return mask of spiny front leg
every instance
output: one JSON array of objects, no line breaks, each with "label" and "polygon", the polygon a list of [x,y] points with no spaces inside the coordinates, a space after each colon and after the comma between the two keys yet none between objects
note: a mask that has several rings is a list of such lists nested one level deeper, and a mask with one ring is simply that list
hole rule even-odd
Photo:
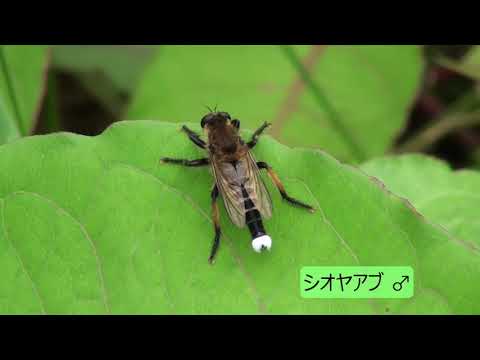
[{"label": "spiny front leg", "polygon": [[217,200],[219,195],[218,186],[215,184],[213,189],[211,193],[212,205],[212,217],[214,226],[215,234],[214,241],[212,246],[210,255],[208,260],[210,264],[214,264],[215,257],[219,247],[220,241],[221,232],[220,225],[219,212]]},{"label": "spiny front leg", "polygon": [[250,149],[252,149],[256,144],[260,135],[262,134],[265,129],[271,125],[270,123],[265,122],[263,125],[254,132],[251,139],[247,144]]},{"label": "spiny front leg", "polygon": [[200,137],[200,135],[195,132],[191,130],[186,126],[184,125],[181,130],[185,132],[191,141],[196,145],[203,149],[206,149],[206,144]]},{"label": "spiny front leg", "polygon": [[283,199],[292,205],[306,209],[313,213],[315,210],[315,208],[289,196],[286,191],[283,185],[278,176],[271,167],[267,163],[263,162],[257,162],[257,166],[261,169],[266,169],[270,178],[278,189]]},{"label": "spiny front leg", "polygon": [[182,159],[176,159],[165,157],[160,159],[161,163],[166,163],[180,165],[190,167],[196,167],[209,165],[209,160],[208,158],[204,158],[192,160]]}]

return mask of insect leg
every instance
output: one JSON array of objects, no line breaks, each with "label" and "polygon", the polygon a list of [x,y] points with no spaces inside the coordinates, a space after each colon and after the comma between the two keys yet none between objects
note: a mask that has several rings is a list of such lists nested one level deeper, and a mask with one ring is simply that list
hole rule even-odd
[{"label": "insect leg", "polygon": [[192,142],[196,145],[204,149],[206,148],[206,144],[200,137],[200,135],[190,129],[184,125],[183,127],[182,125],[182,131],[184,131]]},{"label": "insect leg", "polygon": [[217,201],[219,194],[218,188],[216,183],[213,188],[211,193],[212,205],[212,216],[214,225],[215,235],[214,241],[212,247],[210,255],[208,260],[210,264],[213,264],[219,245],[220,241],[221,231],[220,226],[219,211]]},{"label": "insect leg", "polygon": [[240,121],[237,119],[235,119],[231,121],[231,124],[237,129],[241,128],[240,127]]},{"label": "insect leg", "polygon": [[315,210],[313,207],[302,202],[289,196],[286,191],[283,185],[278,176],[271,167],[271,166],[264,162],[257,162],[257,166],[261,169],[266,169],[270,178],[278,189],[283,199],[292,205],[306,209],[313,213]]},{"label": "insect leg", "polygon": [[180,165],[190,167],[194,167],[205,166],[209,164],[209,160],[208,158],[204,158],[192,160],[182,159],[176,159],[168,158],[164,157],[166,158],[162,158],[159,160],[163,163],[167,163]]},{"label": "insect leg", "polygon": [[261,127],[256,130],[252,136],[251,140],[247,143],[248,147],[251,149],[255,146],[257,142],[259,137],[267,127],[271,125],[270,123],[265,122]]}]

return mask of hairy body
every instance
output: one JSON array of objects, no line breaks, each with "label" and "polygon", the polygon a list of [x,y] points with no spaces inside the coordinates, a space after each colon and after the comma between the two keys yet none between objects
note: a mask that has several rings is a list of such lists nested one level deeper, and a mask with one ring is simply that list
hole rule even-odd
[{"label": "hairy body", "polygon": [[283,199],[296,206],[301,207],[313,212],[314,208],[288,195],[278,177],[270,166],[264,162],[257,162],[250,150],[256,145],[259,135],[271,124],[265,123],[254,132],[250,141],[245,143],[239,134],[240,121],[231,119],[229,114],[224,112],[212,112],[201,118],[201,126],[204,130],[208,139],[205,143],[198,134],[184,126],[182,130],[186,132],[192,142],[198,146],[208,151],[208,158],[192,160],[162,158],[163,163],[172,163],[187,166],[199,166],[210,165],[215,179],[215,183],[211,193],[212,203],[212,215],[215,231],[215,236],[209,260],[212,264],[218,249],[221,235],[217,198],[221,194],[230,219],[238,227],[248,226],[252,237],[252,246],[256,252],[260,252],[266,249],[270,250],[272,241],[265,231],[262,220],[272,217],[272,202],[268,191],[260,176],[260,169],[266,169],[270,177],[279,190]]}]

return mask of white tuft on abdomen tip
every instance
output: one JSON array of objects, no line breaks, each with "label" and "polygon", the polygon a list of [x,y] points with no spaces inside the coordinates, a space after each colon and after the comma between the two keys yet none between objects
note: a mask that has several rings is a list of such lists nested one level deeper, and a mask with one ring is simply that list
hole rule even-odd
[{"label": "white tuft on abdomen tip", "polygon": [[252,240],[252,245],[253,249],[257,252],[261,252],[264,250],[270,250],[272,245],[272,239],[267,235],[263,235]]}]

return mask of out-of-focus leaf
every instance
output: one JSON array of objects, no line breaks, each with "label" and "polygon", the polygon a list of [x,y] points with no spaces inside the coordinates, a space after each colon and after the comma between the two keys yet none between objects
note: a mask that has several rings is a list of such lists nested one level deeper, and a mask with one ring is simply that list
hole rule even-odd
[{"label": "out-of-focus leaf", "polygon": [[469,51],[462,59],[461,61],[457,61],[449,59],[445,57],[441,57],[436,60],[439,64],[456,72],[458,72],[468,77],[470,77],[476,80],[480,80],[480,46],[473,46]]},{"label": "out-of-focus leaf", "polygon": [[[351,161],[355,158],[342,136],[331,127],[324,111],[318,105],[308,88],[299,81],[299,75],[278,46],[165,46],[160,48],[154,60],[146,69],[128,113],[128,119],[155,119],[173,122],[198,121],[207,112],[205,105],[227,111],[242,121],[242,126],[252,130],[266,120],[274,123],[270,134],[285,144],[324,149],[340,159]],[[339,114],[344,126],[348,128],[361,148],[364,158],[383,154],[403,127],[410,107],[415,97],[423,67],[420,49],[416,46],[328,46],[323,48],[304,46],[296,46],[295,51],[307,64],[308,71]]]},{"label": "out-of-focus leaf", "polygon": [[89,84],[93,90],[95,86],[95,81],[94,74],[102,73],[112,81],[112,85],[116,88],[129,93],[135,85],[144,67],[149,61],[156,47],[152,46],[136,46],[132,45],[126,46],[111,45],[107,46],[91,45],[64,45],[62,46],[54,46],[52,52],[52,61],[54,66],[61,69],[70,71],[87,77]]},{"label": "out-of-focus leaf", "polygon": [[429,219],[443,226],[460,240],[476,243],[480,248],[480,229],[479,206],[480,172],[468,170],[454,171],[445,163],[436,159],[417,154],[373,159],[362,166],[363,170],[369,174],[376,177],[386,184],[390,190],[399,195],[408,198],[417,209]]},{"label": "out-of-focus leaf", "polygon": [[45,91],[46,83],[46,68],[48,64],[47,46],[0,46],[0,144],[11,140],[21,136],[29,135],[33,129],[39,110],[41,101]]},{"label": "out-of-focus leaf", "polygon": [[53,64],[56,68],[73,73],[85,89],[94,96],[116,117],[120,116],[124,109],[126,100],[125,96],[129,96],[131,92],[135,87],[142,73],[145,66],[150,60],[157,46],[140,46],[130,45],[126,46],[112,45],[108,46],[88,45],[53,46]]},{"label": "out-of-focus leaf", "polygon": [[21,136],[17,125],[13,120],[11,116],[7,111],[7,107],[5,104],[4,99],[0,97],[0,144],[2,144],[17,138]]}]

